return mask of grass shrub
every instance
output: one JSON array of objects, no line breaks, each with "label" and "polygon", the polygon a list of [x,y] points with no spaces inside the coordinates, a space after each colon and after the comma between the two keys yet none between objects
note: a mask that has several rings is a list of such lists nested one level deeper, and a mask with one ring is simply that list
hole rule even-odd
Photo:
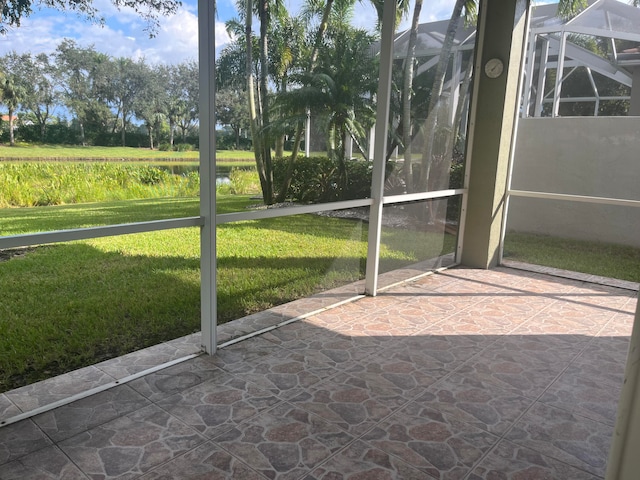
[{"label": "grass shrub", "polygon": [[231,171],[229,176],[231,184],[231,189],[230,193],[237,195],[257,194],[261,192],[261,189],[259,179],[257,172],[253,169],[248,170],[246,169],[233,168]]},{"label": "grass shrub", "polygon": [[161,196],[197,196],[199,192],[199,178],[197,174],[171,175],[165,170],[155,166],[104,162],[79,163],[67,162],[9,162],[0,164],[0,207],[12,207],[41,206],[129,199],[154,198]]}]

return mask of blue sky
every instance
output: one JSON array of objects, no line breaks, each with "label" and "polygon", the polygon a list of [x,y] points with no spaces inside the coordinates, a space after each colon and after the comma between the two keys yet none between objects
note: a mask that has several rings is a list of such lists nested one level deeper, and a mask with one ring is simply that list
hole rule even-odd
[{"label": "blue sky", "polygon": [[[39,53],[52,53],[63,38],[75,39],[82,46],[94,45],[97,50],[116,57],[144,58],[150,63],[178,63],[182,61],[197,59],[197,0],[183,0],[183,6],[175,15],[161,19],[159,31],[155,38],[150,39],[144,30],[145,24],[134,12],[128,9],[116,10],[108,0],[94,0],[94,4],[106,20],[106,25],[102,27],[91,23],[73,13],[44,9],[35,11],[30,17],[23,20],[21,27],[11,29],[5,37],[0,37],[0,56],[12,51]],[[217,0],[218,18],[216,27],[216,44],[219,49],[231,40],[224,30],[224,21],[237,15],[232,0]],[[421,17],[422,22],[449,18],[454,0],[435,0],[425,2]],[[370,29],[375,25],[375,11],[365,1],[357,5],[357,13],[354,19],[354,25]],[[301,4],[301,0],[285,0],[291,12],[296,12]],[[403,27],[408,28],[409,19],[405,19]]]}]

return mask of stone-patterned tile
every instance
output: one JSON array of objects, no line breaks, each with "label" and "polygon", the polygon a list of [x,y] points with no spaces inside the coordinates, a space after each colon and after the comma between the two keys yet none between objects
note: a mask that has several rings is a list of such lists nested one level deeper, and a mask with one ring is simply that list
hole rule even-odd
[{"label": "stone-patterned tile", "polygon": [[521,325],[538,312],[540,308],[545,308],[538,305],[531,305],[524,301],[524,305],[517,302],[512,302],[510,298],[494,297],[485,299],[461,312],[456,312],[454,318],[458,321],[472,322],[476,319],[486,323],[494,329],[501,327],[505,330],[510,330]]},{"label": "stone-patterned tile", "polygon": [[473,471],[468,480],[550,480],[557,479],[586,480],[600,480],[601,478],[539,453],[535,451],[519,446],[507,441],[502,441]]},{"label": "stone-patterned tile", "polygon": [[215,355],[211,357],[213,364],[227,371],[233,372],[233,371],[244,368],[244,362],[259,362],[264,357],[271,355],[279,355],[286,354],[286,349],[274,344],[274,343],[257,336],[217,350]]},{"label": "stone-patterned tile", "polygon": [[292,479],[299,478],[353,440],[353,437],[331,423],[292,405],[284,403],[230,430],[214,439],[216,443],[263,475],[271,479]]},{"label": "stone-patterned tile", "polygon": [[509,320],[500,320],[485,318],[478,314],[466,311],[456,312],[456,313],[443,322],[428,326],[420,332],[421,334],[442,335],[464,335],[469,336],[473,335],[486,336],[493,336],[506,335],[513,331],[515,327]]},{"label": "stone-patterned tile", "polygon": [[328,328],[316,325],[305,320],[301,320],[280,327],[265,333],[260,337],[286,348],[290,348],[300,344],[311,338],[320,340],[333,339],[340,334]]},{"label": "stone-patterned tile", "polygon": [[[370,349],[366,351],[374,351],[371,347],[378,347],[388,341],[393,341],[398,339],[388,335],[382,336],[383,335],[374,336],[369,329],[369,325],[363,317],[358,320],[332,326],[331,330],[336,334],[335,338],[349,342],[359,349]],[[303,348],[301,344],[297,349]]]},{"label": "stone-patterned tile", "polygon": [[489,432],[500,435],[507,431],[513,424],[532,404],[532,400],[505,390],[501,389],[490,383],[474,377],[469,377],[457,374],[453,374],[429,388],[427,392],[414,401],[419,404],[432,407],[440,411],[454,416],[465,422]]},{"label": "stone-patterned tile", "polygon": [[625,365],[627,360],[630,342],[630,337],[626,336],[606,336],[602,335],[592,339],[592,340],[575,360],[576,363],[592,363],[596,364],[601,363],[620,365]]},{"label": "stone-patterned tile", "polygon": [[226,323],[217,327],[217,343],[220,344],[232,339],[247,335],[278,324],[288,319],[287,317],[271,309],[243,317]]},{"label": "stone-patterned tile", "polygon": [[61,442],[59,446],[80,469],[93,479],[129,479],[134,478],[194,448],[204,442],[204,438],[199,435],[192,429],[160,409],[152,405]]},{"label": "stone-patterned tile", "polygon": [[158,467],[139,479],[144,480],[188,480],[192,479],[221,480],[267,480],[267,478],[259,474],[212,442],[204,444],[189,452],[169,462]]},{"label": "stone-patterned tile", "polygon": [[284,350],[282,355],[271,355],[261,358],[259,362],[243,362],[234,369],[233,375],[246,381],[250,382],[280,398],[287,398],[302,388],[310,387],[318,382],[329,378],[338,373],[333,362],[323,355],[314,350],[304,351],[288,351]]},{"label": "stone-patterned tile", "polygon": [[356,480],[384,480],[388,479],[421,480],[428,478],[425,473],[415,468],[396,457],[371,446],[361,441],[357,441],[303,478],[306,480],[345,480],[349,479]]},{"label": "stone-patterned tile", "polygon": [[137,393],[127,385],[122,385],[85,398],[34,417],[34,421],[52,440],[57,441],[63,440],[124,415],[149,405],[149,401]]},{"label": "stone-patterned tile", "polygon": [[[621,309],[627,314],[634,315],[637,309],[637,307],[640,296],[637,289],[631,293],[631,298],[627,302]],[[626,315],[620,315],[627,318]],[[631,320],[633,322],[633,316]]]},{"label": "stone-patterned tile", "polygon": [[3,421],[20,414],[21,412],[19,408],[8,399],[5,394],[0,394],[0,427]]},{"label": "stone-patterned tile", "polygon": [[4,480],[84,480],[88,479],[57,447],[51,446],[34,453],[27,455],[9,463],[0,466],[0,477]]},{"label": "stone-patterned tile", "polygon": [[151,347],[139,350],[123,356],[104,361],[95,365],[96,368],[116,379],[121,379],[129,376],[174,360],[178,359],[187,355],[183,347],[180,343],[175,344],[169,343],[162,343]]},{"label": "stone-patterned tile", "polygon": [[404,409],[388,418],[362,437],[364,441],[385,452],[400,458],[409,464],[436,478],[447,479],[459,479],[464,477],[475,463],[498,442],[498,437],[464,422],[451,415],[444,414],[437,410],[422,404],[412,403]]},{"label": "stone-patterned tile", "polygon": [[591,283],[587,283],[582,286],[577,288],[568,294],[562,295],[560,298],[578,305],[582,305],[594,307],[614,313],[620,310],[628,301],[632,297],[633,293],[628,291],[609,286],[599,285]]},{"label": "stone-patterned tile", "polygon": [[610,320],[604,328],[595,335],[600,336],[611,337],[609,336],[625,337],[629,338],[632,334],[634,314],[633,313],[625,314],[626,318],[622,316],[617,316]]},{"label": "stone-patterned tile", "polygon": [[476,305],[486,297],[484,295],[468,294],[462,292],[458,294],[450,293],[436,289],[433,291],[425,291],[413,296],[407,297],[408,302],[419,308],[424,309],[427,315],[435,315],[435,319],[442,318],[440,314],[445,313],[444,317],[451,314],[459,312]]},{"label": "stone-patterned tile", "polygon": [[350,375],[375,385],[381,386],[389,390],[396,390],[403,397],[409,399],[423,392],[425,388],[431,385],[447,372],[443,369],[426,369],[418,363],[414,362],[410,359],[392,356],[388,357],[382,353],[370,357],[362,361],[353,363],[345,372]]},{"label": "stone-patterned tile", "polygon": [[359,299],[339,306],[339,307],[326,310],[305,317],[303,322],[314,325],[321,328],[332,329],[336,326],[345,324],[356,320],[361,316],[372,311],[372,305],[370,302],[371,297],[363,297]]},{"label": "stone-patterned tile", "polygon": [[179,392],[182,392],[194,386],[206,381],[215,379],[222,376],[226,378],[227,373],[215,365],[211,356],[203,355],[195,358],[161,370],[132,381],[127,384],[145,397],[155,402]]},{"label": "stone-patterned tile", "polygon": [[621,389],[622,383],[617,386],[607,386],[603,387],[602,383],[587,376],[577,375],[570,373],[565,373],[540,397],[540,402],[604,423],[614,426]]},{"label": "stone-patterned tile", "polygon": [[577,375],[587,376],[596,381],[615,387],[619,387],[624,380],[624,373],[626,365],[629,347],[629,337],[596,337],[573,362],[567,371]]},{"label": "stone-patterned tile", "polygon": [[182,351],[183,355],[186,356],[192,354],[199,353],[202,349],[202,334],[198,332],[191,334],[166,342],[165,343]]},{"label": "stone-patterned tile", "polygon": [[[454,278],[458,278],[458,282],[451,282],[438,288],[436,291],[441,294],[447,294],[453,296],[458,296],[464,298],[483,296],[487,297],[493,294],[508,293],[509,291],[508,286],[503,286],[501,281],[494,281],[490,272],[481,270],[473,271],[466,269],[454,269],[441,274]],[[503,281],[503,278],[498,279]]]},{"label": "stone-patterned tile", "polygon": [[528,322],[514,330],[514,334],[531,335],[541,335],[550,334],[573,335],[595,336],[610,319],[610,313],[606,312],[597,311],[597,309],[585,307],[581,308],[572,305],[568,306],[565,302],[559,302],[551,308],[535,316],[532,321]]},{"label": "stone-patterned tile", "polygon": [[433,323],[445,319],[457,311],[477,304],[481,299],[470,299],[457,306],[453,299],[436,292],[430,291],[418,286],[410,286],[402,289],[402,296],[401,300],[418,311],[426,323]]},{"label": "stone-patterned tile", "polygon": [[111,382],[115,379],[93,366],[77,370],[20,388],[5,393],[7,397],[24,412],[30,411],[42,406],[50,404],[70,397],[74,395]]},{"label": "stone-patterned tile", "polygon": [[574,359],[592,338],[581,335],[521,335],[513,334],[496,339],[495,343],[487,349],[486,354],[491,355],[495,358],[503,357],[512,359],[516,361],[521,360],[527,364],[532,362],[538,364],[554,364],[558,365],[567,364]]},{"label": "stone-patterned tile", "polygon": [[537,403],[525,414],[507,434],[505,438],[516,444],[532,449],[542,454],[602,477],[604,476],[613,431],[613,427],[542,403]]},{"label": "stone-patterned tile", "polygon": [[417,334],[428,325],[427,321],[419,315],[406,315],[401,313],[401,309],[396,307],[390,311],[386,310],[381,310],[374,314],[362,317],[357,323],[363,334],[376,338],[380,344],[390,340],[392,341],[397,337],[404,337]]},{"label": "stone-patterned tile", "polygon": [[22,420],[22,421],[0,428],[0,465],[11,461],[51,445],[53,444],[47,436],[30,420]]},{"label": "stone-patterned tile", "polygon": [[394,343],[390,343],[376,354],[376,358],[383,358],[413,364],[415,368],[434,376],[439,377],[449,373],[482,350],[487,345],[493,341],[489,337],[461,335],[457,336],[447,335],[430,335],[419,335],[405,338]]},{"label": "stone-patterned tile", "polygon": [[285,342],[284,345],[289,350],[297,354],[301,354],[313,361],[322,363],[331,368],[342,371],[380,351],[380,348],[376,341],[367,336],[360,336],[352,337],[339,334],[335,332],[327,332],[329,333],[309,336],[305,338],[298,337]]},{"label": "stone-patterned tile", "polygon": [[177,393],[158,402],[159,406],[207,437],[215,436],[229,429],[280,402],[277,397],[247,381],[226,373],[208,382],[201,383],[183,392]]},{"label": "stone-patterned tile", "polygon": [[473,358],[456,370],[456,374],[481,382],[487,386],[492,385],[496,388],[511,392],[515,394],[532,398],[537,398],[556,378],[562,371],[567,363],[547,363],[541,362],[527,354],[518,352],[489,349]]},{"label": "stone-patterned tile", "polygon": [[404,391],[386,380],[381,381],[380,377],[353,376],[341,373],[331,379],[313,386],[292,397],[289,401],[295,405],[317,415],[356,436],[362,434],[385,417],[406,404],[409,399],[403,395]]}]

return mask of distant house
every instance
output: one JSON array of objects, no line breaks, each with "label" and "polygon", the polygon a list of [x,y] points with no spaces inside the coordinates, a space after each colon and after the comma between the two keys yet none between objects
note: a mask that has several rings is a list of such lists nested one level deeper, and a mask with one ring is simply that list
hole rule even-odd
[{"label": "distant house", "polygon": [[[2,122],[7,122],[7,124],[10,120],[10,119],[9,115],[1,115],[0,118]],[[15,116],[13,116],[14,126],[17,121],[18,119],[18,117],[14,115]]]}]

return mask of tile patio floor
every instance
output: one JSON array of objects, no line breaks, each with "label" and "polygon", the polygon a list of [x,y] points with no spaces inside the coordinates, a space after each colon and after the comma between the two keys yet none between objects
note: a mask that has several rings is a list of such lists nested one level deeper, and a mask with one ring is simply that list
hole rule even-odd
[{"label": "tile patio floor", "polygon": [[[130,479],[387,479],[598,479],[604,476],[637,296],[631,290],[503,267],[488,271],[455,268],[391,287],[375,298],[362,298],[325,310],[328,295],[313,297],[220,328],[221,342],[317,309],[308,317],[221,349],[215,357],[199,356],[135,379],[135,375],[151,366],[197,351],[197,336],[188,337],[44,382],[0,395],[0,421],[85,390],[123,379],[121,384],[56,409],[0,427],[0,479]],[[338,291],[332,301],[353,295],[355,286]]]}]

